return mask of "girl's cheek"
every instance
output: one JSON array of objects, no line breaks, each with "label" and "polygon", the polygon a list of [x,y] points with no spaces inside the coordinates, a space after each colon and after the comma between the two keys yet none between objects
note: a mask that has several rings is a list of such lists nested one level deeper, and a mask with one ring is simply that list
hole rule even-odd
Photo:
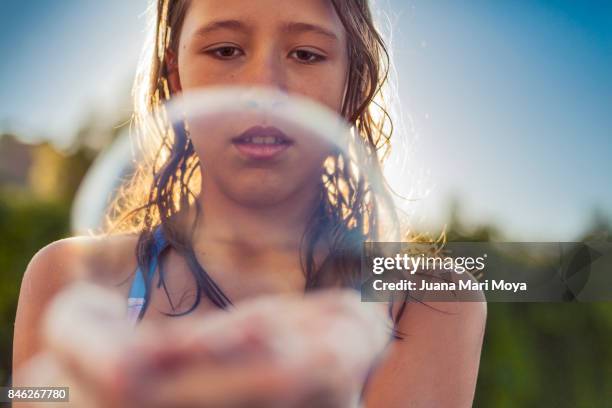
[{"label": "girl's cheek", "polygon": [[331,69],[312,77],[310,77],[305,80],[300,81],[300,93],[324,105],[334,111],[339,113],[341,109],[341,105],[342,101],[344,84],[344,77],[337,69]]}]

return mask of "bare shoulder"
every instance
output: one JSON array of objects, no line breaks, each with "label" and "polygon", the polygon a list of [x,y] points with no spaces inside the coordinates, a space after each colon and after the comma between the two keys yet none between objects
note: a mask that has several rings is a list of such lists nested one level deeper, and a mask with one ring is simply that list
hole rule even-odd
[{"label": "bare shoulder", "polygon": [[[456,289],[462,287],[459,282],[468,282],[477,283],[477,279],[467,272],[462,274],[452,273],[433,273],[419,277],[415,282],[420,289],[416,292],[419,299],[411,298],[406,302],[394,302],[392,306],[394,316],[398,317],[398,328],[410,331],[414,320],[424,319],[430,321],[431,324],[442,324],[446,325],[451,321],[463,322],[472,321],[483,323],[486,319],[487,311],[486,297],[480,289]],[[448,284],[453,286],[443,286]]]},{"label": "bare shoulder", "polygon": [[23,276],[15,322],[14,345],[14,369],[28,359],[40,348],[39,329],[40,322],[49,303],[63,288],[78,280],[89,280],[118,291],[128,293],[129,278],[136,266],[135,250],[138,236],[125,234],[96,237],[73,237],[53,242],[37,252],[31,260]]},{"label": "bare shoulder", "polygon": [[[426,333],[427,340],[433,344],[441,338],[454,339],[455,343],[465,339],[467,345],[471,340],[479,351],[487,314],[487,303],[483,292],[479,290],[459,291],[452,289],[435,290],[427,292],[423,301],[410,301],[404,304],[393,304],[394,315],[398,317],[397,328],[400,332],[412,337],[419,337],[420,332]],[[477,281],[474,277],[468,273],[460,275],[452,273],[450,277],[445,276],[441,279],[432,279],[436,281],[454,282],[456,286],[460,280],[466,280]]]},{"label": "bare shoulder", "polygon": [[50,289],[56,286],[60,286],[78,279],[88,279],[103,284],[110,284],[124,278],[129,267],[136,265],[135,252],[137,241],[137,236],[133,234],[112,235],[91,237],[86,236],[72,237],[53,242],[37,252],[30,262],[24,276],[24,281],[33,284],[33,280],[44,282],[46,287]]}]

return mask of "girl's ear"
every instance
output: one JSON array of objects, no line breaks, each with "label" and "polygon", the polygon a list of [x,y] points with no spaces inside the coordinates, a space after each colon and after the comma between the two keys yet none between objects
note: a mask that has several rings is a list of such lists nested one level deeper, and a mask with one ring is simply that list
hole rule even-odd
[{"label": "girl's ear", "polygon": [[166,56],[165,61],[168,80],[168,84],[172,95],[182,92],[178,68],[178,59],[176,53],[172,50],[166,50]]}]

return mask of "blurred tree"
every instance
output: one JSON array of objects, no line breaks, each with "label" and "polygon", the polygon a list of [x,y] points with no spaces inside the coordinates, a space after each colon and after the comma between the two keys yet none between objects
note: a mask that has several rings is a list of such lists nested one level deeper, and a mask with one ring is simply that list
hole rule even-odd
[{"label": "blurred tree", "polygon": [[497,227],[490,225],[478,225],[466,226],[461,216],[461,205],[459,199],[455,197],[450,199],[448,221],[446,228],[446,237],[448,241],[463,242],[479,242],[498,241],[502,239],[502,235]]},{"label": "blurred tree", "polygon": [[69,232],[69,205],[50,201],[41,201],[27,192],[12,190],[2,190],[0,194],[0,267],[0,322],[0,384],[6,384],[11,368],[13,327],[19,290],[22,276],[31,257],[42,247],[53,241],[67,236]]}]

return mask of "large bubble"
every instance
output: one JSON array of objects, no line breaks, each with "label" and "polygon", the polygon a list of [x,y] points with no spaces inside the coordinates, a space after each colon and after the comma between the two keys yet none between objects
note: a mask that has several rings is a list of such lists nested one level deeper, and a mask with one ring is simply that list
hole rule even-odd
[{"label": "large bubble", "polygon": [[[309,99],[269,89],[217,88],[183,93],[135,125],[132,144],[125,135],[96,162],[84,181],[74,206],[74,227],[78,230],[99,229],[104,218],[102,207],[118,194],[142,194],[143,200],[163,193],[173,201],[175,194],[180,205],[169,209],[171,216],[178,216],[200,206],[194,224],[213,213],[216,219],[203,225],[214,225],[214,237],[238,230],[252,246],[245,245],[244,256],[248,261],[258,257],[258,244],[266,239],[269,231],[292,242],[305,243],[304,250],[305,291],[339,286],[346,290],[320,291],[309,296],[275,297],[278,292],[293,290],[304,282],[280,267],[279,281],[286,278],[290,285],[265,288],[254,304],[227,291],[237,313],[220,315],[213,321],[194,314],[192,320],[164,320],[168,327],[146,320],[135,329],[127,325],[123,315],[125,302],[93,288],[77,287],[59,297],[47,318],[46,341],[59,357],[83,362],[82,368],[105,382],[114,371],[113,364],[99,364],[83,350],[100,350],[97,356],[112,363],[130,354],[130,345],[170,335],[168,328],[176,321],[177,338],[184,340],[191,331],[213,341],[219,335],[253,321],[271,323],[266,341],[284,346],[277,358],[290,364],[317,361],[311,354],[321,349],[338,363],[320,373],[308,368],[299,374],[299,384],[326,377],[329,372],[336,378],[352,378],[345,394],[356,402],[368,368],[381,354],[391,334],[386,305],[361,303],[359,295],[348,289],[361,285],[361,252],[365,241],[398,241],[400,234],[394,203],[385,183],[375,141],[365,137],[334,111]],[[296,248],[278,239],[267,253],[266,267],[291,265],[283,256],[297,262]],[[246,212],[259,218],[259,235],[251,235],[243,223]],[[144,190],[134,184],[122,184],[128,174],[149,174]],[[86,328],[90,333],[74,335],[63,327],[71,321],[73,330],[79,331],[79,318],[90,321]],[[224,270],[204,262],[208,275],[218,277]],[[302,321],[313,336],[294,335]],[[74,338],[87,342],[76,348],[70,340]],[[36,372],[47,373],[52,370],[34,366]],[[42,375],[42,381],[52,385],[52,380]],[[53,367],[51,359],[41,363]],[[97,336],[98,330],[104,330],[105,336]],[[173,272],[167,263],[168,278]],[[219,279],[221,290],[228,290]]]}]

